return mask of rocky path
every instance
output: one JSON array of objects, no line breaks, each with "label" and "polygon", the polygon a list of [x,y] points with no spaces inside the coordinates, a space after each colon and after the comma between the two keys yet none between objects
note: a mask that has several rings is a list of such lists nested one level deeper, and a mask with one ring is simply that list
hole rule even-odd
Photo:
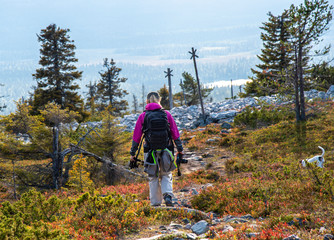
[{"label": "rocky path", "polygon": [[[191,208],[190,201],[191,197],[198,194],[200,190],[211,187],[213,183],[207,183],[202,185],[191,185],[181,189],[175,190],[173,199],[174,207],[167,207],[163,205],[162,207],[171,210],[182,208],[186,211],[195,213],[196,214],[200,214],[203,220],[198,222],[192,222],[188,219],[183,219],[181,223],[172,222],[168,225],[159,225],[149,226],[134,235],[127,236],[126,239],[129,240],[139,239],[143,240],[164,239],[206,239],[211,233],[209,229],[211,225],[224,224],[222,227],[226,231],[233,230],[232,226],[225,224],[223,219],[219,219],[214,213],[205,213]],[[186,175],[198,170],[210,168],[211,169],[217,171],[222,175],[224,175],[224,162],[232,156],[232,154],[223,149],[219,149],[215,146],[201,150],[203,151],[192,152],[185,148],[185,152],[184,159],[188,160],[188,164],[182,164],[181,169],[182,175]],[[242,220],[238,220],[242,222],[248,221],[250,217],[247,217]],[[176,176],[173,181],[177,182],[180,178]],[[221,161],[216,161],[218,157]],[[231,221],[232,217],[227,220]]]}]

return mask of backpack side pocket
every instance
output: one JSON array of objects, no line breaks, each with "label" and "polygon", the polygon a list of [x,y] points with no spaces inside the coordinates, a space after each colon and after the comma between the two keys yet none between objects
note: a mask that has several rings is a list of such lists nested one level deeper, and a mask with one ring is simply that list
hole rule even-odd
[{"label": "backpack side pocket", "polygon": [[165,172],[169,172],[175,170],[177,167],[174,157],[171,151],[167,149],[165,149],[162,155],[162,167],[164,171]]},{"label": "backpack side pocket", "polygon": [[149,151],[148,153],[145,153],[146,157],[145,155],[144,168],[144,172],[145,172],[150,176],[157,176],[158,174],[158,167],[157,162],[155,158],[154,153],[153,151]]}]

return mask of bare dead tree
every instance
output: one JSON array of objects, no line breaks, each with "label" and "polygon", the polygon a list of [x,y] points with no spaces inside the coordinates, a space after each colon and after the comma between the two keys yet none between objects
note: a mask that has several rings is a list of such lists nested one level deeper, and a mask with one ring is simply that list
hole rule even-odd
[{"label": "bare dead tree", "polygon": [[206,123],[206,117],[204,109],[202,97],[200,83],[198,75],[196,60],[197,57],[198,59],[198,56],[196,54],[197,49],[194,49],[192,46],[192,50],[190,53],[190,51],[188,52],[192,55],[190,59],[194,59],[193,60],[195,71],[197,81],[198,89],[198,90],[200,101],[202,113],[202,116],[204,124]]},{"label": "bare dead tree", "polygon": [[166,75],[165,77],[168,77],[169,89],[169,101],[170,109],[174,108],[173,107],[173,102],[172,91],[171,76],[174,76],[171,74],[173,70],[172,70],[169,68],[166,69],[168,70],[163,72],[167,74]]}]

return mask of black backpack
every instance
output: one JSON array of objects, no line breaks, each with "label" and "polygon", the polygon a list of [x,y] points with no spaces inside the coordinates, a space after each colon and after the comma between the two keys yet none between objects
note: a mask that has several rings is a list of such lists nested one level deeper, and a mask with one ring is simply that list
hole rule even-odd
[{"label": "black backpack", "polygon": [[166,112],[165,111],[161,109],[157,109],[157,110],[150,111],[146,111],[144,121],[143,127],[143,131],[146,143],[151,150],[164,149],[169,147],[171,137],[169,124]]}]

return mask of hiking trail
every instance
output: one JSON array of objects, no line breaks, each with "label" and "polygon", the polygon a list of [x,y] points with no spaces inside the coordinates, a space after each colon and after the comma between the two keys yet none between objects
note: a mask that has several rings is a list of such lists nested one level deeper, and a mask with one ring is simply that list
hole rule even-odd
[{"label": "hiking trail", "polygon": [[[217,216],[216,214],[203,212],[192,208],[190,201],[193,196],[198,194],[202,190],[213,186],[214,179],[212,183],[200,184],[196,184],[192,183],[181,189],[174,189],[174,197],[173,199],[174,207],[166,207],[164,202],[161,207],[155,207],[171,210],[180,209],[197,214],[200,214],[204,220],[195,223],[191,222],[187,219],[183,219],[181,223],[172,221],[169,225],[154,225],[148,226],[138,232],[137,233],[125,236],[125,240],[151,240],[164,238],[169,239],[207,239],[209,234],[213,234],[211,237],[215,234],[210,232],[209,227],[215,225],[223,225],[220,227],[226,231],[230,231],[234,228],[228,223],[233,221],[236,224],[249,222],[253,218],[250,216],[246,216],[243,218],[237,218],[232,216],[228,216],[223,219],[222,216]],[[234,156],[232,152],[218,146],[213,145],[204,149],[193,151],[189,151],[189,149],[185,148],[184,153],[184,159],[188,160],[188,164],[181,164],[181,171],[182,175],[187,175],[199,170],[208,169],[215,171],[221,176],[225,175],[224,165],[226,161]],[[178,178],[177,174],[173,174],[174,178],[174,183],[180,180],[182,176]],[[193,230],[198,225],[197,229]]]}]

